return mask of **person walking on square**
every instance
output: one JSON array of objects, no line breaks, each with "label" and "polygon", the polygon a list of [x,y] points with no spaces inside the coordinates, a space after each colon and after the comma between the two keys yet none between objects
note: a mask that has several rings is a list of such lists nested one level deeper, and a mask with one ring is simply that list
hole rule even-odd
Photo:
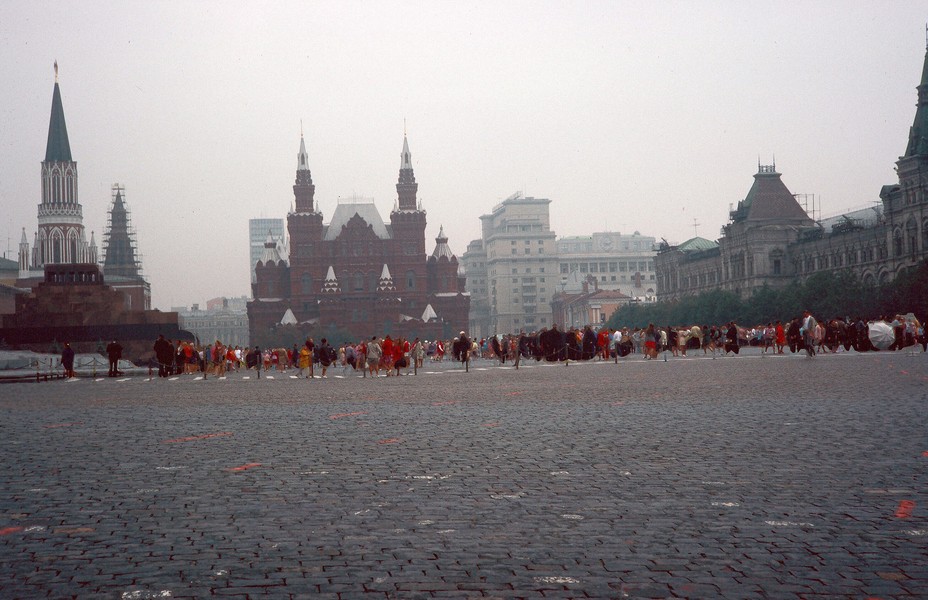
[{"label": "person walking on square", "polygon": [[371,376],[379,376],[380,372],[380,362],[382,354],[382,347],[377,341],[377,336],[372,336],[371,340],[366,347],[366,353],[368,368]]},{"label": "person walking on square", "polygon": [[800,331],[803,337],[803,341],[808,358],[812,358],[815,354],[815,334],[818,323],[809,310],[805,310],[803,316],[802,325]]},{"label": "person walking on square", "polygon": [[737,326],[734,321],[730,321],[726,334],[725,353],[732,352],[737,355],[740,351]]},{"label": "person walking on square", "polygon": [[785,330],[781,322],[778,319],[775,326],[775,331],[776,353],[779,354],[784,354],[784,348],[786,345],[786,335]]},{"label": "person walking on square", "polygon": [[168,373],[168,369],[173,360],[173,356],[174,352],[172,344],[166,339],[163,334],[160,334],[158,339],[154,344],[153,348],[158,365],[159,373],[159,377],[166,377]]},{"label": "person walking on square", "polygon": [[107,345],[106,349],[109,361],[109,377],[115,377],[119,374],[118,367],[118,363],[122,356],[122,347],[115,339],[109,344]]},{"label": "person walking on square", "polygon": [[65,342],[60,361],[64,369],[65,377],[69,379],[75,377],[74,368],[75,353],[68,342]]},{"label": "person walking on square", "polygon": [[325,338],[321,338],[321,344],[318,350],[320,363],[322,366],[322,378],[326,378],[327,369],[336,359],[335,351]]},{"label": "person walking on square", "polygon": [[299,355],[298,362],[299,371],[298,376],[303,377],[305,371],[309,370],[311,368],[312,360],[312,356],[305,344],[299,351]]},{"label": "person walking on square", "polygon": [[645,355],[647,360],[657,357],[657,345],[660,338],[660,332],[655,327],[653,323],[650,323],[644,333],[644,341]]}]

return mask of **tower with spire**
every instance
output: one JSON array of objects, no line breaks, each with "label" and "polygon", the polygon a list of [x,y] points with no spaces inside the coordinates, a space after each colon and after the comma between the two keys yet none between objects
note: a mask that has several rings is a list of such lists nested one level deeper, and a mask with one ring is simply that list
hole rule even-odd
[{"label": "tower with spire", "polygon": [[103,245],[104,251],[103,268],[105,277],[112,282],[117,277],[134,279],[140,277],[141,265],[139,258],[135,233],[131,226],[130,214],[124,196],[125,188],[117,183],[112,185],[112,200],[109,212],[109,223],[104,235]]},{"label": "tower with spire", "polygon": [[[41,164],[41,202],[38,207],[38,229],[35,234],[30,257],[28,245],[21,245],[20,253],[24,252],[28,255],[20,257],[20,280],[40,279],[45,265],[97,263],[96,247],[87,242],[82,217],[82,208],[79,202],[77,164],[72,158],[58,79],[58,64],[54,63],[55,78],[45,157]],[[28,271],[21,269],[25,262],[29,263]]]},{"label": "tower with spire", "polygon": [[915,265],[928,256],[928,220],[925,216],[925,207],[928,202],[928,26],[926,26],[926,51],[919,83],[916,87],[917,93],[916,113],[909,134],[904,154],[897,159],[896,166],[899,184],[883,185],[880,194],[883,206],[883,218],[887,228],[882,241],[891,264],[886,272],[893,274]]},{"label": "tower with spire", "polygon": [[[112,200],[108,213],[109,217],[103,240],[103,272],[107,282],[110,286],[122,292],[127,298],[126,305],[134,310],[147,310],[151,308],[151,296],[150,285],[143,277],[135,232],[131,224],[130,212],[125,199],[125,188],[116,182],[111,188]],[[91,245],[95,245],[92,238]]]},{"label": "tower with spire", "polygon": [[393,267],[395,273],[415,278],[415,289],[423,291],[427,289],[427,271],[424,264],[427,258],[425,245],[426,213],[417,197],[418,187],[414,173],[408,139],[404,131],[404,135],[398,179],[396,185],[397,197],[394,210],[389,214],[394,237],[402,248],[399,252]]}]

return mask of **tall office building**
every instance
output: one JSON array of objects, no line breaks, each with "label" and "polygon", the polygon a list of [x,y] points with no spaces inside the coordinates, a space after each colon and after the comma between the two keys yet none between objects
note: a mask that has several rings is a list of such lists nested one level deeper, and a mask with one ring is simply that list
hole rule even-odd
[{"label": "tall office building", "polygon": [[[467,280],[485,281],[488,292],[488,321],[486,334],[508,333],[522,330],[529,331],[550,325],[552,316],[551,299],[559,283],[558,262],[556,252],[555,232],[550,229],[549,205],[551,200],[524,196],[520,193],[516,193],[494,207],[490,213],[482,216],[482,245],[485,255],[484,268],[472,267],[473,273],[467,271]],[[479,252],[475,241],[468,246],[469,252],[473,247],[475,255]],[[473,262],[480,264],[480,260],[476,258]]]}]

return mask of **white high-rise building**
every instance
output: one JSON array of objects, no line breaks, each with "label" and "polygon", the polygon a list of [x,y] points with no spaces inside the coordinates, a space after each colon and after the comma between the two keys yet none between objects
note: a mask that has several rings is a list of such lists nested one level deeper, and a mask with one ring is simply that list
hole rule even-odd
[{"label": "white high-rise building", "polygon": [[262,259],[265,249],[265,243],[270,235],[271,239],[276,242],[278,251],[286,261],[288,254],[288,244],[286,240],[286,228],[284,218],[255,218],[249,220],[250,263],[249,268],[252,283],[255,283],[255,264]]},{"label": "white high-rise building", "polygon": [[491,213],[480,217],[482,222],[482,251],[472,242],[475,258],[466,274],[468,282],[486,286],[488,301],[488,317],[484,334],[511,333],[523,330],[527,332],[550,326],[552,315],[551,300],[558,287],[559,279],[555,239],[555,232],[550,229],[549,200],[524,196],[520,193],[516,193],[494,207]]}]

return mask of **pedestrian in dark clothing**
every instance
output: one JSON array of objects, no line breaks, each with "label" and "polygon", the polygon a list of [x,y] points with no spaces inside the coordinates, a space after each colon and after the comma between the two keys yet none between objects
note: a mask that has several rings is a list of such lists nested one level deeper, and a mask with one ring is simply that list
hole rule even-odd
[{"label": "pedestrian in dark clothing", "polygon": [[119,375],[118,366],[119,359],[121,361],[123,348],[115,339],[109,344],[107,345],[106,349],[109,361],[109,376],[112,377]]},{"label": "pedestrian in dark clothing", "polygon": [[174,349],[171,343],[161,334],[155,343],[153,349],[158,363],[159,377],[166,377],[168,374],[168,370],[173,362],[174,358]]},{"label": "pedestrian in dark clothing", "polygon": [[64,369],[66,378],[71,378],[75,377],[74,368],[75,352],[66,341],[63,349],[61,359],[61,363]]}]

